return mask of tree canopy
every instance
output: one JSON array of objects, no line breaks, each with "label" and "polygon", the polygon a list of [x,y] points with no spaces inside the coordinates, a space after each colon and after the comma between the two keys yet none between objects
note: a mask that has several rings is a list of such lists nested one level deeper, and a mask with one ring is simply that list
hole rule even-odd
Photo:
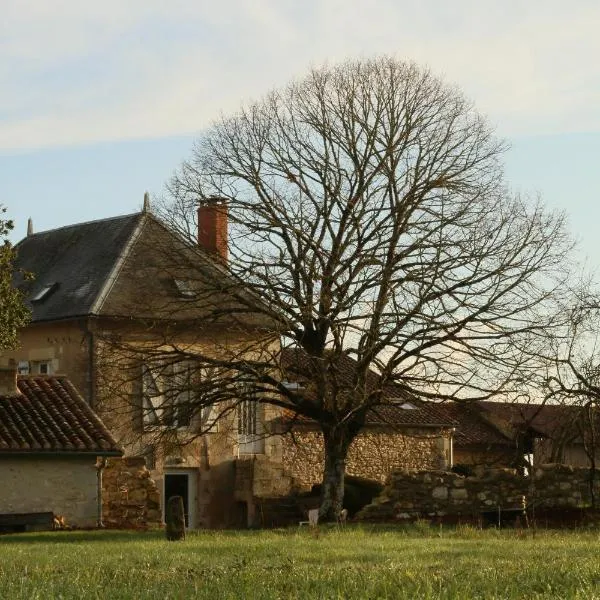
[{"label": "tree canopy", "polygon": [[[460,91],[415,65],[386,57],[312,69],[307,76],[216,122],[202,136],[169,185],[170,196],[164,218],[190,238],[195,238],[197,204],[218,200],[226,205],[230,224],[228,269],[233,277],[211,282],[203,274],[203,293],[227,291],[237,302],[215,308],[213,318],[223,323],[253,315],[261,318],[263,335],[232,351],[197,357],[232,374],[227,381],[253,385],[255,401],[276,404],[317,422],[323,433],[325,454],[322,514],[332,515],[341,508],[345,462],[349,445],[364,426],[369,410],[386,400],[385,385],[399,386],[407,396],[441,399],[483,399],[524,384],[518,373],[525,345],[553,324],[549,301],[566,276],[565,258],[571,245],[561,214],[547,212],[539,202],[511,195],[504,180],[501,159],[505,146]],[[282,385],[272,368],[283,346],[295,347],[302,357],[302,376],[311,393]],[[343,357],[352,357],[354,365],[350,382],[340,383],[339,366]],[[216,392],[207,403],[226,397]]]},{"label": "tree canopy", "polygon": [[23,299],[19,291],[12,286],[14,252],[7,238],[8,233],[13,227],[13,221],[3,218],[6,209],[0,205],[0,351],[15,347],[17,343],[17,335],[18,329],[26,324],[30,315],[23,303]]}]

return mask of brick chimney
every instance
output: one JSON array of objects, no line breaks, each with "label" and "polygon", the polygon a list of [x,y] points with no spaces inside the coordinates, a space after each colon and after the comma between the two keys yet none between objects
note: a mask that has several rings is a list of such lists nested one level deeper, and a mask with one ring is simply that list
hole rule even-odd
[{"label": "brick chimney", "polygon": [[0,396],[14,396],[18,394],[17,383],[17,369],[15,365],[11,367],[0,367]]},{"label": "brick chimney", "polygon": [[217,256],[226,263],[228,259],[228,209],[226,199],[213,197],[201,201],[198,210],[198,241],[200,245]]}]

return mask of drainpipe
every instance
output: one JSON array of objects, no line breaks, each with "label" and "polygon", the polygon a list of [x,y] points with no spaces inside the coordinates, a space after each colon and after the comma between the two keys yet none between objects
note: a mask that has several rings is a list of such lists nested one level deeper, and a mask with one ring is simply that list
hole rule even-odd
[{"label": "drainpipe", "polygon": [[96,409],[95,386],[96,373],[95,372],[95,340],[93,331],[91,331],[88,324],[87,328],[86,326],[88,338],[88,400],[90,407],[94,410]]},{"label": "drainpipe", "polygon": [[107,465],[107,461],[106,457],[99,457],[96,464],[97,474],[97,528],[104,528],[103,518],[102,495],[103,470]]}]

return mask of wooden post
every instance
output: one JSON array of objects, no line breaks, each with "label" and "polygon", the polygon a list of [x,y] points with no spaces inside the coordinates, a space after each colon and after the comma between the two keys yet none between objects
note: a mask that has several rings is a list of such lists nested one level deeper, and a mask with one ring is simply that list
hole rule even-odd
[{"label": "wooden post", "polygon": [[185,540],[185,522],[183,498],[180,496],[171,496],[167,502],[165,519],[166,523],[166,539],[170,541]]}]

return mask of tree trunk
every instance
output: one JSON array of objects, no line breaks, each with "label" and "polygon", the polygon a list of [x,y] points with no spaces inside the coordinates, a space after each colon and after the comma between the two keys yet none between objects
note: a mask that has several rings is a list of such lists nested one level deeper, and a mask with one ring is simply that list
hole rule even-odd
[{"label": "tree trunk", "polygon": [[353,436],[344,428],[335,428],[323,430],[324,440],[324,468],[319,515],[320,520],[331,521],[336,520],[343,507],[344,489],[344,480],[347,454]]}]

